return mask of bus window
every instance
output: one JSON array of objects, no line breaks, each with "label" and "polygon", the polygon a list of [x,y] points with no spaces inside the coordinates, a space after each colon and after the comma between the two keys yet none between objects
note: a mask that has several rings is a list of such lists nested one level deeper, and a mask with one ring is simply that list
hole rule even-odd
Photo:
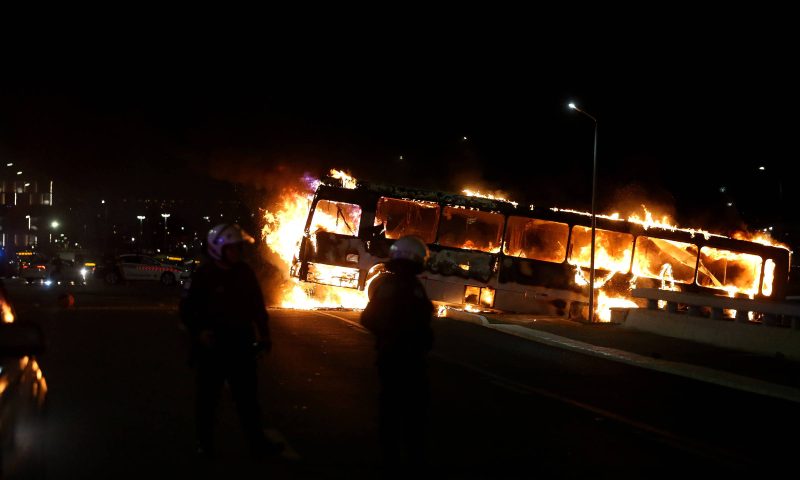
[{"label": "bus window", "polygon": [[566,256],[569,228],[568,224],[530,218],[511,216],[508,221],[505,239],[504,254],[524,258],[560,263],[564,261]]},{"label": "bus window", "polygon": [[[633,235],[626,233],[596,229],[595,254],[595,268],[610,271],[626,273],[630,270],[633,242]],[[577,225],[573,227],[570,244],[569,264],[587,268],[591,267],[591,228]]]},{"label": "bus window", "polygon": [[669,281],[673,281],[686,284],[694,283],[695,268],[697,263],[698,247],[693,244],[658,238],[641,236],[636,239],[635,253],[633,263],[633,275]]},{"label": "bus window", "polygon": [[776,265],[775,261],[771,259],[767,259],[764,268],[764,273],[762,285],[762,294],[765,296],[771,296],[774,278],[774,274]]},{"label": "bus window", "polygon": [[436,229],[439,218],[439,205],[434,203],[420,202],[382,197],[378,202],[375,220],[375,226],[384,225],[385,235],[387,239],[396,239],[406,235],[415,235],[419,237],[426,243],[433,243],[436,236]]},{"label": "bus window", "polygon": [[700,251],[700,259],[697,278],[697,284],[704,287],[725,290],[731,293],[737,293],[754,294],[758,292],[759,283],[762,264],[762,258],[756,255],[741,253],[708,247],[702,247]]},{"label": "bus window", "polygon": [[477,250],[490,253],[499,253],[504,220],[504,216],[500,214],[462,208],[450,207],[444,207],[439,228],[439,244],[444,246],[463,249]]},{"label": "bus window", "polygon": [[324,200],[319,200],[316,205],[312,219],[310,233],[314,234],[321,231],[343,235],[354,236],[358,235],[359,227],[361,216],[361,210],[360,206],[347,203]]}]

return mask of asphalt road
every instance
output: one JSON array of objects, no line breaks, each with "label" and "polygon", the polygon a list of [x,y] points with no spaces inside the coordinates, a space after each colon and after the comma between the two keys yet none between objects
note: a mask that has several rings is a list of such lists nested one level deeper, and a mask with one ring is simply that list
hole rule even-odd
[{"label": "asphalt road", "polygon": [[[133,478],[181,475],[210,478],[374,478],[383,474],[377,443],[377,385],[371,336],[359,327],[357,312],[270,310],[274,350],[260,365],[260,394],[269,434],[284,440],[290,447],[282,457],[253,461],[248,456],[229,394],[224,397],[219,414],[219,457],[213,461],[201,461],[194,456],[193,372],[187,365],[186,339],[177,316],[178,288],[144,284],[109,286],[100,284],[74,289],[75,307],[59,306],[58,292],[10,280],[6,284],[20,320],[39,323],[47,334],[48,351],[39,359],[50,387],[45,427],[40,436],[47,478]],[[428,472],[444,478],[671,477],[707,473],[736,475],[790,465],[796,448],[790,438],[800,425],[800,414],[794,404],[654,372],[554,348],[454,320],[435,321],[436,345],[429,364],[432,393]]]}]

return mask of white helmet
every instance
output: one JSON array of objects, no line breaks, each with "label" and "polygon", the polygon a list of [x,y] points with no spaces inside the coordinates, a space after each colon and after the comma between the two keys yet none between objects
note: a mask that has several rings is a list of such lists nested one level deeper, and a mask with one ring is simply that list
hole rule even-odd
[{"label": "white helmet", "polygon": [[408,260],[420,264],[424,264],[427,260],[429,256],[429,250],[423,240],[415,236],[403,236],[391,245],[389,255],[391,260]]},{"label": "white helmet", "polygon": [[217,260],[222,260],[222,251],[225,246],[241,243],[255,243],[254,238],[247,233],[237,224],[220,224],[211,229],[207,236],[207,249],[210,256]]}]

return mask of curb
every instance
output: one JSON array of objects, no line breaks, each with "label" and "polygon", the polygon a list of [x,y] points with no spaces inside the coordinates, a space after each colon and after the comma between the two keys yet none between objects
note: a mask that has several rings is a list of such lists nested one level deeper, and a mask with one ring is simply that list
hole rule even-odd
[{"label": "curb", "polygon": [[550,346],[625,364],[648,369],[730,388],[798,403],[800,403],[800,389],[705,367],[678,362],[657,359],[607,347],[602,347],[518,325],[491,323],[485,316],[474,313],[455,310],[447,310],[446,318],[471,323]]}]

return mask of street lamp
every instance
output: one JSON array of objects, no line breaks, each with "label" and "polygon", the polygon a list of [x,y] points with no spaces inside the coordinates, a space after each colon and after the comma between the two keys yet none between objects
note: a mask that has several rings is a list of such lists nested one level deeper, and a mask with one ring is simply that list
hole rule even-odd
[{"label": "street lamp", "polygon": [[589,322],[594,322],[594,294],[595,272],[595,252],[596,230],[596,174],[597,132],[597,127],[598,123],[596,118],[576,106],[575,103],[569,103],[569,108],[583,114],[589,118],[594,122],[594,136],[593,159],[592,189],[591,212],[592,221],[591,234],[590,280],[589,311]]},{"label": "street lamp", "polygon": [[147,217],[143,216],[140,215],[136,217],[140,222],[140,238],[143,237],[143,220]]},{"label": "street lamp", "polygon": [[164,219],[165,224],[164,235],[164,244],[165,244],[164,248],[167,249],[167,245],[168,225],[168,218],[172,215],[168,213],[162,213],[161,215]]},{"label": "street lamp", "polygon": [[[58,221],[54,220],[53,220],[50,225],[53,230],[57,229],[59,226],[60,225]],[[49,232],[49,241],[52,245],[52,232],[53,231]]]}]

